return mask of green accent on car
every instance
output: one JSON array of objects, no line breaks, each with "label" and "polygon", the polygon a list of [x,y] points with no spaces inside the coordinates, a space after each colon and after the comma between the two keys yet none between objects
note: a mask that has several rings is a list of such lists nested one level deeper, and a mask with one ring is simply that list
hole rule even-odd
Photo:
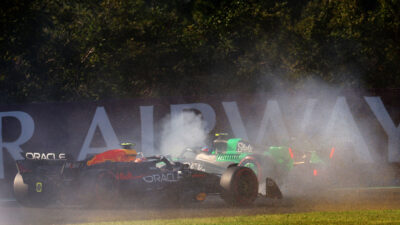
[{"label": "green accent on car", "polygon": [[[276,170],[280,174],[284,174],[290,172],[294,167],[294,161],[289,150],[289,147],[285,146],[272,146],[261,148],[262,147],[256,148],[250,148],[250,151],[244,151],[241,149],[238,153],[238,144],[242,142],[246,145],[251,143],[244,141],[240,138],[232,138],[227,140],[219,139],[218,146],[218,151],[216,145],[210,154],[214,157],[210,157],[210,161],[205,160],[206,163],[212,165],[223,165],[238,164],[248,156],[254,157],[256,161],[259,160],[260,165],[261,169],[265,166],[269,166],[263,164],[265,159],[269,158],[268,163],[272,163]],[[318,164],[322,165],[326,163],[319,156],[316,151],[310,151],[311,154],[309,160],[308,158],[310,164]],[[251,168],[257,174],[258,165],[251,162],[249,162],[242,166]],[[251,149],[255,149],[255,152],[251,151]],[[224,162],[220,164],[217,162]],[[200,153],[203,154],[208,154],[206,153]]]},{"label": "green accent on car", "polygon": [[311,154],[310,158],[309,163],[316,164],[323,164],[325,163],[318,155],[315,151],[312,151]]},{"label": "green accent on car", "polygon": [[289,152],[288,147],[280,146],[270,146],[267,151],[264,152],[264,155],[266,155],[272,158],[279,164],[283,165],[287,171],[290,171],[293,167],[294,160],[291,157]]},{"label": "green accent on car", "polygon": [[216,155],[216,161],[223,162],[227,162],[227,161],[235,163],[239,163],[242,159],[248,155],[250,154],[248,153],[234,154],[220,153]]},{"label": "green accent on car", "polygon": [[249,168],[253,170],[253,171],[258,177],[258,173],[257,166],[253,163],[247,163],[242,166],[244,166]]},{"label": "green accent on car", "polygon": [[238,142],[242,140],[241,138],[232,138],[234,139],[229,139],[227,142],[227,151],[226,153],[228,154],[237,153],[237,148]]},{"label": "green accent on car", "polygon": [[[221,152],[216,153],[214,150],[211,154],[216,154],[216,161],[221,162],[227,162],[238,163],[244,158],[249,155],[255,154],[251,152],[238,153],[237,150],[238,143],[243,140],[240,138],[233,138],[227,140],[227,144],[226,151],[221,153]],[[293,160],[290,156],[289,152],[288,147],[282,146],[271,146],[263,152],[264,155],[269,157],[273,159],[279,165],[285,169],[283,170],[290,171],[293,167]]]}]

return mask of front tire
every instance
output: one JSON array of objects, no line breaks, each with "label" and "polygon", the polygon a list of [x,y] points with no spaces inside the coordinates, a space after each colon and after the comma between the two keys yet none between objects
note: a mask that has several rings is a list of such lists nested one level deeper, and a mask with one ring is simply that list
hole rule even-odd
[{"label": "front tire", "polygon": [[102,172],[86,174],[81,183],[81,195],[80,199],[85,206],[91,208],[91,207],[100,208],[104,208],[115,207],[116,203],[118,200],[118,184],[113,173],[110,171],[100,171]]}]

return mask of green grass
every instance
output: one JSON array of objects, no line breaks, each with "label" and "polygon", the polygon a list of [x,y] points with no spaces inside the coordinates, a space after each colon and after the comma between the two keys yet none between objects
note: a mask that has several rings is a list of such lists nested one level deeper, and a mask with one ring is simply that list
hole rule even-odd
[{"label": "green grass", "polygon": [[302,213],[286,214],[264,215],[246,216],[224,217],[189,218],[173,219],[149,220],[125,221],[96,223],[94,224],[111,225],[126,225],[130,224],[137,225],[153,225],[197,224],[205,224],[209,225],[216,224],[228,225],[243,224],[249,225],[272,224],[319,224],[323,225],[328,224],[387,224],[400,224],[400,210],[365,210],[363,211],[328,212],[318,212]]}]

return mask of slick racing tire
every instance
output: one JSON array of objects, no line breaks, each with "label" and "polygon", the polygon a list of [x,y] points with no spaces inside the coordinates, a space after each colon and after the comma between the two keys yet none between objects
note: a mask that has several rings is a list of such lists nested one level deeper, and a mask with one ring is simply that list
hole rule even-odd
[{"label": "slick racing tire", "polygon": [[95,200],[97,204],[101,207],[115,207],[116,202],[118,197],[117,188],[117,181],[114,176],[111,172],[105,172],[98,174],[94,191],[95,193]]},{"label": "slick racing tire", "polygon": [[20,173],[17,173],[14,179],[13,190],[14,188],[14,197],[16,198],[17,202],[21,204],[21,205],[28,206],[30,201],[29,200],[29,187],[28,185],[24,183],[23,179]]},{"label": "slick racing tire", "polygon": [[55,196],[50,186],[45,177],[34,177],[30,183],[25,183],[23,178],[21,174],[17,173],[14,179],[13,187],[14,191],[14,196],[19,204],[23,206],[30,207],[45,207],[52,202],[55,201]]},{"label": "slick racing tire", "polygon": [[221,193],[221,197],[224,199],[227,204],[237,206],[244,206],[249,205],[253,203],[257,197],[258,193],[258,184],[257,177],[252,169],[245,167],[230,167],[221,175],[220,185],[222,189]]}]

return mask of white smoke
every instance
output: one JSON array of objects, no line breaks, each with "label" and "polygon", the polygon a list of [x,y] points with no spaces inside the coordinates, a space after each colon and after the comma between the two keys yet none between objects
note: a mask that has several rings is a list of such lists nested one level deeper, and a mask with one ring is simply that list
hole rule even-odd
[{"label": "white smoke", "polygon": [[164,120],[162,125],[162,129],[160,145],[160,152],[163,154],[168,154],[174,156],[176,156],[180,154],[184,148],[189,147],[200,147],[206,145],[207,133],[205,128],[205,124],[202,118],[201,114],[197,115],[191,111],[184,111],[180,113],[173,116],[167,116]]},{"label": "white smoke", "polygon": [[[325,190],[347,187],[361,187],[391,185],[396,181],[393,168],[378,156],[382,147],[377,144],[381,143],[382,135],[374,132],[380,131],[379,124],[372,121],[374,118],[364,97],[369,92],[362,89],[351,89],[337,85],[331,85],[317,79],[311,79],[305,82],[295,85],[291,84],[279,83],[279,88],[273,90],[263,97],[268,100],[264,117],[268,118],[267,123],[264,127],[265,133],[259,139],[263,145],[290,145],[294,155],[294,159],[297,163],[289,173],[285,180],[281,183],[284,194],[315,194],[315,190],[321,187]],[[300,164],[304,160],[303,156],[310,156],[311,152],[315,152],[323,162],[319,165],[311,166]],[[260,130],[256,120],[250,130]],[[282,124],[279,129],[288,131],[283,132],[273,128],[275,124]],[[318,170],[318,175],[313,175],[314,171],[309,169],[314,167]]]}]

